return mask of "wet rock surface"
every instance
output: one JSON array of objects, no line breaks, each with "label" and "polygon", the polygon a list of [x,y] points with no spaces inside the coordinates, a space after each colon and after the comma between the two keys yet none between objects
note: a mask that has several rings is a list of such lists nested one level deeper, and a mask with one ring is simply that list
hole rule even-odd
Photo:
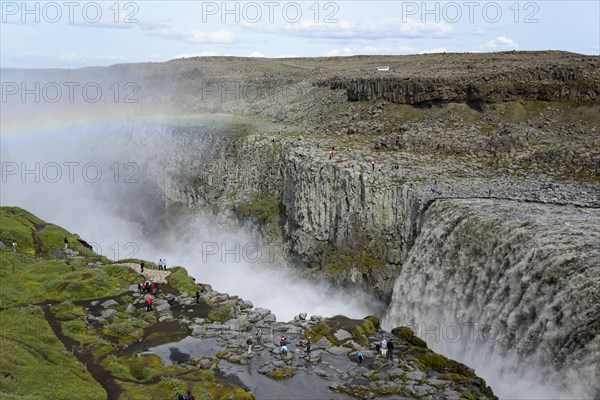
[{"label": "wet rock surface", "polygon": [[[312,399],[377,398],[392,396],[396,398],[460,398],[461,393],[468,393],[475,399],[495,398],[490,388],[467,367],[430,351],[423,342],[408,342],[405,329],[400,336],[379,329],[377,318],[372,316],[362,320],[353,320],[340,316],[334,318],[300,315],[288,322],[278,322],[269,309],[251,307],[243,299],[214,291],[208,285],[204,285],[199,304],[191,303],[188,295],[161,294],[155,304],[172,304],[173,308],[193,309],[206,304],[213,304],[215,309],[227,307],[233,312],[219,322],[206,318],[187,318],[184,312],[171,322],[185,327],[191,334],[183,339],[149,348],[144,354],[157,354],[167,366],[174,364],[217,371],[221,376],[234,380],[260,398]],[[375,343],[385,338],[395,342],[397,350],[387,359],[375,353]],[[134,294],[133,305],[140,307],[142,296]],[[366,356],[362,364],[358,363],[357,351]],[[310,354],[305,350],[309,336],[312,342]],[[252,336],[253,346],[250,352],[246,340]],[[284,340],[288,353],[282,353],[280,344]],[[429,357],[436,357],[437,364],[429,362]]]}]

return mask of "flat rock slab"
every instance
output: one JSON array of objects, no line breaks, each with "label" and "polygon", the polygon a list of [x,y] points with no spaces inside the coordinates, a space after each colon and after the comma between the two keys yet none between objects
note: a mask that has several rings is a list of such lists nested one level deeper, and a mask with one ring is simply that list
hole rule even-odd
[{"label": "flat rock slab", "polygon": [[352,334],[345,330],[341,329],[340,329],[334,333],[334,335],[338,340],[342,341],[353,338],[352,337]]}]

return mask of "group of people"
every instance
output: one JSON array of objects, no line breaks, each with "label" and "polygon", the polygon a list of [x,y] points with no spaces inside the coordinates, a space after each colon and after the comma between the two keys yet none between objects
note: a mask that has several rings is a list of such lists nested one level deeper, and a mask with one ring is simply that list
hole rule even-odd
[{"label": "group of people", "polygon": [[167,270],[167,263],[166,259],[160,258],[158,264],[158,269],[161,270]]},{"label": "group of people", "polygon": [[159,285],[155,282],[145,281],[146,282],[138,283],[138,290],[142,293],[156,295],[159,289]]},{"label": "group of people", "polygon": [[382,355],[383,358],[391,360],[393,356],[394,345],[392,341],[388,341],[385,337],[380,341],[375,342],[376,358],[377,358]]}]

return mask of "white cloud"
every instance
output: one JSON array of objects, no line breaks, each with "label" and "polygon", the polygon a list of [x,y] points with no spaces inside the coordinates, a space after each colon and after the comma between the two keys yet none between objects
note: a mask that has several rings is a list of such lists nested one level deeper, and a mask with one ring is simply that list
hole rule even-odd
[{"label": "white cloud", "polygon": [[392,47],[376,46],[365,46],[363,47],[354,47],[356,48],[347,47],[340,49],[334,49],[327,52],[325,56],[341,56],[364,55],[387,55],[416,54],[439,53],[448,52],[445,48],[441,47],[430,49],[421,49],[405,46]]},{"label": "white cloud", "polygon": [[157,24],[144,24],[141,28],[149,32],[149,35],[163,38],[169,40],[178,40],[193,44],[203,44],[207,43],[224,44],[229,44],[234,42],[234,36],[232,32],[228,30],[222,30],[211,32],[207,32],[194,29],[187,29],[180,27],[169,27],[165,25]]},{"label": "white cloud", "polygon": [[250,53],[248,57],[263,58],[265,58],[265,55],[257,51],[254,51]]},{"label": "white cloud", "polygon": [[513,40],[505,36],[500,36],[495,39],[491,40],[481,47],[488,49],[497,49],[501,50],[514,49],[518,49],[519,45]]},{"label": "white cloud", "polygon": [[203,57],[207,57],[216,56],[220,55],[216,52],[212,51],[206,51],[198,53],[194,52],[195,53],[189,53],[179,54],[173,57],[175,59],[182,58]]},{"label": "white cloud", "polygon": [[378,20],[362,20],[358,22],[341,20],[337,23],[327,24],[310,21],[302,21],[298,23],[281,25],[274,24],[264,25],[246,23],[240,24],[244,29],[273,34],[303,37],[329,39],[352,39],[375,40],[389,38],[412,38],[435,37],[440,38],[449,36],[453,31],[453,27],[448,23],[421,22],[408,19],[404,21],[400,18],[386,18]]}]

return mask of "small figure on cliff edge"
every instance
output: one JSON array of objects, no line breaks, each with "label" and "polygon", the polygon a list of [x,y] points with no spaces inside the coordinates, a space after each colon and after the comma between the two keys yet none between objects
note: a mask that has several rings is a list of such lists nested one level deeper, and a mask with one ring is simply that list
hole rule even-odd
[{"label": "small figure on cliff edge", "polygon": [[309,358],[310,358],[311,352],[311,339],[310,335],[307,339],[306,349],[306,353]]},{"label": "small figure on cliff edge", "polygon": [[142,274],[144,271],[144,265],[145,267],[144,261],[141,261],[140,265],[141,271]]},{"label": "small figure on cliff edge", "polygon": [[200,303],[199,302],[200,294],[201,293],[197,290],[195,294],[196,300],[196,304]]},{"label": "small figure on cliff edge", "polygon": [[161,270],[162,268],[162,263],[163,263],[162,259],[163,258],[159,259],[158,265],[158,269]]},{"label": "small figure on cliff edge", "polygon": [[64,242],[64,249],[65,251],[68,247],[68,239],[65,235],[63,242]]}]

